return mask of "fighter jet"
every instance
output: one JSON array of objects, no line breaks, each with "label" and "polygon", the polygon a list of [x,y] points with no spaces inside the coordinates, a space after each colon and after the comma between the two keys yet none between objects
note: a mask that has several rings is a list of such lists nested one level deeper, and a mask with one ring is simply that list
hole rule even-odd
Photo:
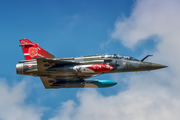
[{"label": "fighter jet", "polygon": [[77,57],[65,58],[60,58],[56,57],[40,47],[39,46],[38,44],[34,43],[29,40],[25,38],[20,40],[20,45],[22,48],[25,59],[25,60],[21,61],[20,60],[18,64],[16,64],[16,68],[17,74],[25,75],[38,76],[39,76],[46,89],[57,88],[102,88],[109,87],[113,86],[117,84],[115,81],[109,80],[103,79],[105,80],[85,80],[96,76],[97,76],[109,73],[131,72],[144,71],[148,71],[168,67],[163,65],[149,62],[144,62],[145,59],[152,55],[147,55],[146,57],[141,60],[136,59],[132,57],[118,54],[110,54],[94,55]]}]

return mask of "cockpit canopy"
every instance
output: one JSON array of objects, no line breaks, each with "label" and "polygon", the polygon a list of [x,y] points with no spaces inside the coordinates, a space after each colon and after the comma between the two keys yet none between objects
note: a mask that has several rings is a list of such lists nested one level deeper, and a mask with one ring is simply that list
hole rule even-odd
[{"label": "cockpit canopy", "polygon": [[118,54],[105,54],[101,55],[98,55],[102,57],[100,58],[112,58],[121,59],[128,60],[139,61],[139,60],[129,56],[126,56]]}]

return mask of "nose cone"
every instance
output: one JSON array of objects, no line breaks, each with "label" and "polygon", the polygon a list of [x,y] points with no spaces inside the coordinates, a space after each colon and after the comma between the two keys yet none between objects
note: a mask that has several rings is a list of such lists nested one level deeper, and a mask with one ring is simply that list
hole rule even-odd
[{"label": "nose cone", "polygon": [[167,67],[169,67],[164,65],[153,63],[152,63],[152,69],[159,69]]},{"label": "nose cone", "polygon": [[143,62],[139,65],[139,69],[136,71],[146,71],[159,69],[167,67],[169,67],[164,65],[148,62]]}]

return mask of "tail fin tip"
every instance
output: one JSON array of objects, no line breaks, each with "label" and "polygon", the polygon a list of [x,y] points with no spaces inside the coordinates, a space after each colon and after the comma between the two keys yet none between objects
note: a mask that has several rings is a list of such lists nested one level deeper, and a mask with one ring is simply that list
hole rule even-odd
[{"label": "tail fin tip", "polygon": [[35,60],[35,58],[45,57],[46,58],[54,58],[56,57],[45,50],[38,46],[38,44],[32,42],[26,38],[24,38],[20,40],[20,45],[22,48],[24,56],[26,60]]},{"label": "tail fin tip", "polygon": [[24,39],[20,39],[20,44],[21,46],[30,45],[37,45],[26,38],[22,38]]}]

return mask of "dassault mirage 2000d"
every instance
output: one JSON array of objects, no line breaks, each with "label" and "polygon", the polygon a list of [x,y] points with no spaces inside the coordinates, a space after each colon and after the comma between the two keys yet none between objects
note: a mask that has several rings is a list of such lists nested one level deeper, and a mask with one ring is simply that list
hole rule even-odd
[{"label": "dassault mirage 2000d", "polygon": [[126,72],[139,71],[148,71],[168,67],[166,66],[149,62],[144,62],[144,61],[147,57],[152,55],[147,55],[146,57],[141,60],[136,59],[132,57],[116,54],[110,54],[96,55],[79,57],[65,58],[58,58],[43,49],[36,44],[32,42],[27,39],[21,39],[20,42],[20,47],[21,45],[26,60],[22,61],[18,61],[20,62],[16,65],[17,74],[27,75],[38,76],[40,77],[43,84],[44,84],[45,88],[100,88],[109,87],[113,86],[117,84],[115,81],[109,80],[86,80],[86,79],[100,75],[108,73]]}]

